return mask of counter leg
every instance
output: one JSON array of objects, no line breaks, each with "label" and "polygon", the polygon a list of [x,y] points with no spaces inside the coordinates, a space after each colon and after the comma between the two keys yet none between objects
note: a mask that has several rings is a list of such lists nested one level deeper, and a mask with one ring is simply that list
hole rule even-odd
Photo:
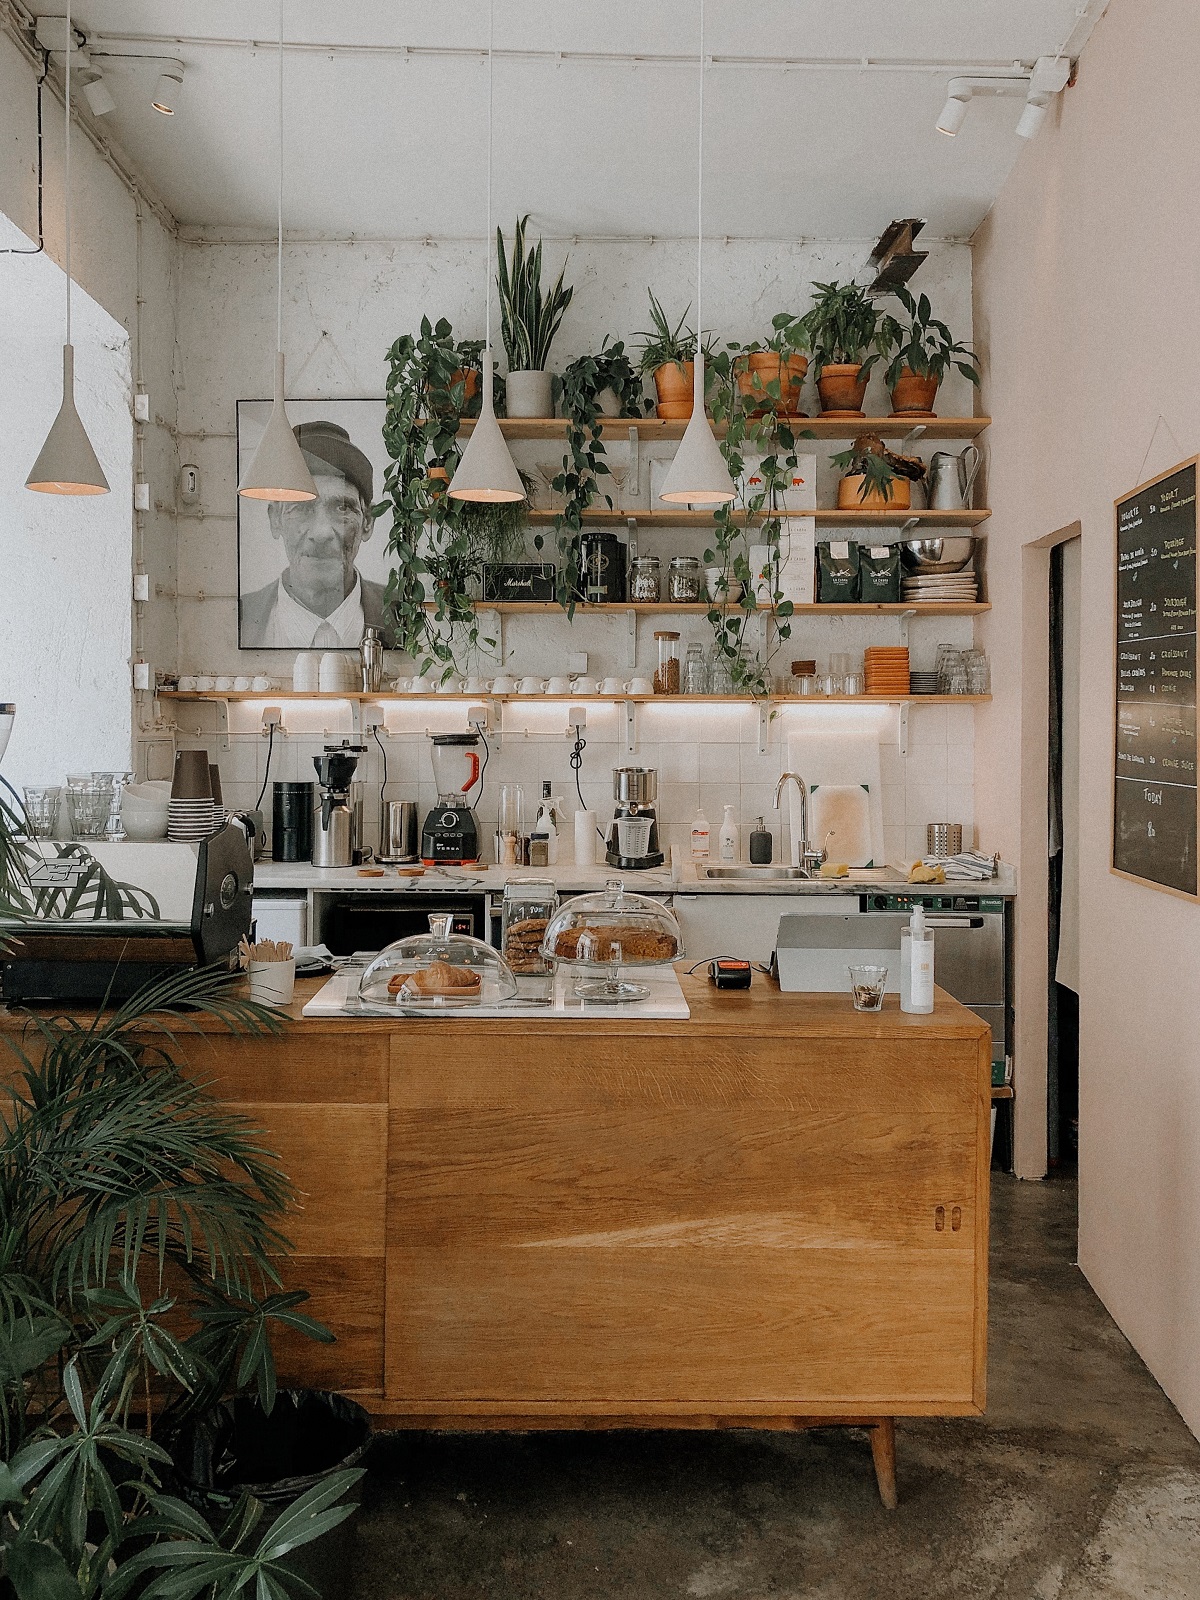
[{"label": "counter leg", "polygon": [[894,1417],[886,1417],[878,1420],[869,1430],[872,1455],[881,1501],[886,1509],[893,1510],[897,1507],[895,1429]]}]

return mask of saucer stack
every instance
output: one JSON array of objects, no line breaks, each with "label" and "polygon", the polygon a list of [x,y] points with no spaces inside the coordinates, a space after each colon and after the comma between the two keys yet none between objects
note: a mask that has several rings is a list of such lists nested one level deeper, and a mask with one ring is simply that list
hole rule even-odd
[{"label": "saucer stack", "polygon": [[911,693],[922,695],[938,694],[938,675],[935,669],[925,671],[914,671],[910,673]]},{"label": "saucer stack", "polygon": [[867,695],[893,696],[910,694],[909,652],[907,647],[889,647],[871,646],[864,651],[865,688]]},{"label": "saucer stack", "polygon": [[202,750],[177,751],[168,812],[167,839],[178,842],[194,842],[208,838],[215,830],[211,771],[207,751]]}]

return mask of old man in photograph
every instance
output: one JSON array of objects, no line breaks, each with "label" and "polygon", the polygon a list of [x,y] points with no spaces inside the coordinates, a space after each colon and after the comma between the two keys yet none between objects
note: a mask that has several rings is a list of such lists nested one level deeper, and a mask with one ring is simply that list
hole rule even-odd
[{"label": "old man in photograph", "polygon": [[359,647],[365,626],[374,626],[390,637],[385,621],[385,586],[363,579],[355,564],[360,548],[372,535],[373,470],[369,459],[351,440],[345,429],[331,422],[317,421],[296,424],[294,431],[318,490],[315,501],[290,503],[270,502],[267,508],[271,535],[283,542],[288,562],[278,580],[240,598],[240,646],[246,648],[334,649]]}]

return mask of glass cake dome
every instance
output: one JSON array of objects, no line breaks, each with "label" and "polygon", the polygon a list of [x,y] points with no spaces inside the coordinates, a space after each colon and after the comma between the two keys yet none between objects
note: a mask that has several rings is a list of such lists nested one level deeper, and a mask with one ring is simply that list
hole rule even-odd
[{"label": "glass cake dome", "polygon": [[433,1015],[456,1009],[491,1005],[514,998],[518,992],[517,980],[508,964],[494,947],[472,937],[454,932],[450,914],[430,914],[430,933],[407,937],[388,946],[367,966],[360,981],[358,995],[360,1007],[380,1014]]},{"label": "glass cake dome", "polygon": [[[579,998],[613,1003],[646,998],[650,991],[645,985],[621,979],[621,969],[667,966],[685,953],[679,922],[663,904],[646,896],[627,892],[619,880],[609,880],[603,892],[575,897],[565,903],[547,925],[541,952],[557,962],[572,964],[582,971],[574,992]],[[601,978],[583,976],[604,970],[607,975]]]}]

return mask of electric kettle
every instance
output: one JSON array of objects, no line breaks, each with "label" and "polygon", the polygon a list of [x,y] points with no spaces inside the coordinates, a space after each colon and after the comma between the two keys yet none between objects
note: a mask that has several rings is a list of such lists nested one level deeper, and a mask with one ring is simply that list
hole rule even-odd
[{"label": "electric kettle", "polygon": [[929,510],[961,511],[968,508],[971,490],[982,462],[982,454],[974,444],[969,444],[959,456],[949,452],[937,452],[932,456],[927,469],[926,480]]}]

